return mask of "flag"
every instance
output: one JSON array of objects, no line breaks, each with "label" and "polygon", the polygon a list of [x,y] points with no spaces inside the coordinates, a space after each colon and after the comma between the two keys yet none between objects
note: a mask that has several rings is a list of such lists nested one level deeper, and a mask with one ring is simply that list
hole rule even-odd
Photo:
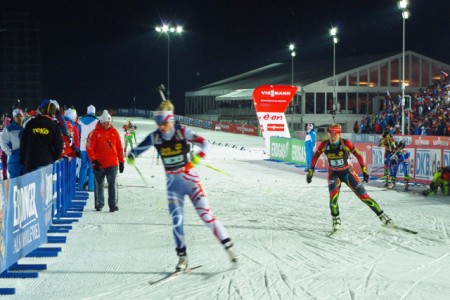
[{"label": "flag", "polygon": [[449,76],[448,73],[444,72],[446,71],[440,70],[441,75],[444,77],[448,77]]},{"label": "flag", "polygon": [[386,104],[386,108],[391,109],[393,106],[393,104],[391,100],[391,96],[389,92],[390,91],[387,91],[387,95],[386,100],[387,98]]}]

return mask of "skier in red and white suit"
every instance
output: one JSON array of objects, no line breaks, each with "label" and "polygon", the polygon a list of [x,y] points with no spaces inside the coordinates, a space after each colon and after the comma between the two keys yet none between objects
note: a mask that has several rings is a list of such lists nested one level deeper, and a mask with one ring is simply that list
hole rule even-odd
[{"label": "skier in red and white suit", "polygon": [[[233,244],[225,228],[215,217],[210,208],[207,196],[194,166],[199,163],[205,156],[210,146],[209,142],[202,137],[195,134],[191,129],[184,125],[176,124],[173,112],[173,106],[169,100],[165,100],[154,114],[154,119],[158,125],[158,129],[150,134],[127,155],[127,162],[133,164],[136,157],[154,145],[160,155],[165,169],[167,181],[167,194],[169,205],[169,211],[172,218],[173,228],[173,234],[175,239],[177,256],[179,256],[179,262],[176,267],[177,270],[183,270],[187,268],[187,249],[183,225],[184,221],[184,196],[187,195],[193,204],[199,216],[210,229],[219,241],[223,244],[229,255],[232,262],[237,262],[237,256],[232,248]],[[193,143],[202,149],[191,157],[189,143]]]}]

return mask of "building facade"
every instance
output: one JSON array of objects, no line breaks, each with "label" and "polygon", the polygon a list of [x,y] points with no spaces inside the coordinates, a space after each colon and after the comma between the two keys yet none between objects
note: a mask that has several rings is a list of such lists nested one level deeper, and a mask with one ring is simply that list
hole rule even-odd
[{"label": "building facade", "polygon": [[[292,80],[299,90],[286,112],[288,122],[291,130],[304,130],[306,123],[314,123],[318,128],[327,126],[331,123],[340,123],[346,131],[351,131],[355,121],[360,121],[363,115],[374,115],[385,108],[387,95],[396,101],[401,96],[402,76],[402,53],[390,55],[380,55],[337,59],[336,64],[336,76],[332,75],[332,61],[324,60],[297,63],[294,67],[297,71],[291,76],[291,64],[275,64],[208,85],[197,90],[186,93],[185,114],[194,117],[220,121],[257,125],[256,113],[253,106],[252,97],[253,89],[263,84],[290,85]],[[450,71],[450,65],[411,51],[405,51],[405,96],[413,96],[421,88],[427,88],[440,78],[440,70]],[[407,108],[409,97],[405,98]]]}]

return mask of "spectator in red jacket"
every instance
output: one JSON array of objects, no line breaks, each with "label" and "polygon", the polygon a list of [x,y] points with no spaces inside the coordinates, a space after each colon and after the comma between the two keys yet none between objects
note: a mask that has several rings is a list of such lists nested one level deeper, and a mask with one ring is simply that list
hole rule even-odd
[{"label": "spectator in red jacket", "polygon": [[63,137],[64,143],[64,147],[63,156],[71,157],[73,158],[77,157],[81,158],[81,154],[79,149],[80,145],[80,141],[79,126],[77,122],[77,114],[75,109],[70,108],[65,111],[64,116],[68,129],[68,133],[67,137]]},{"label": "spectator in red jacket", "polygon": [[104,110],[94,130],[89,135],[87,141],[86,150],[94,171],[95,185],[94,193],[95,203],[95,209],[100,212],[105,204],[104,199],[103,184],[105,176],[108,184],[108,203],[110,212],[118,211],[117,200],[116,179],[118,169],[121,174],[124,169],[124,155],[120,135],[116,129],[112,125],[112,119],[107,110]]}]

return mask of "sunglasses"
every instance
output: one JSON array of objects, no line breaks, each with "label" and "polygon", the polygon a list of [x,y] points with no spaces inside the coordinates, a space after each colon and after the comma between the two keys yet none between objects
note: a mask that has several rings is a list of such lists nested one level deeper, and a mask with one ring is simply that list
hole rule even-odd
[{"label": "sunglasses", "polygon": [[335,134],[340,134],[341,132],[342,131],[338,128],[330,128],[329,127],[328,132],[331,136],[337,135]]}]

